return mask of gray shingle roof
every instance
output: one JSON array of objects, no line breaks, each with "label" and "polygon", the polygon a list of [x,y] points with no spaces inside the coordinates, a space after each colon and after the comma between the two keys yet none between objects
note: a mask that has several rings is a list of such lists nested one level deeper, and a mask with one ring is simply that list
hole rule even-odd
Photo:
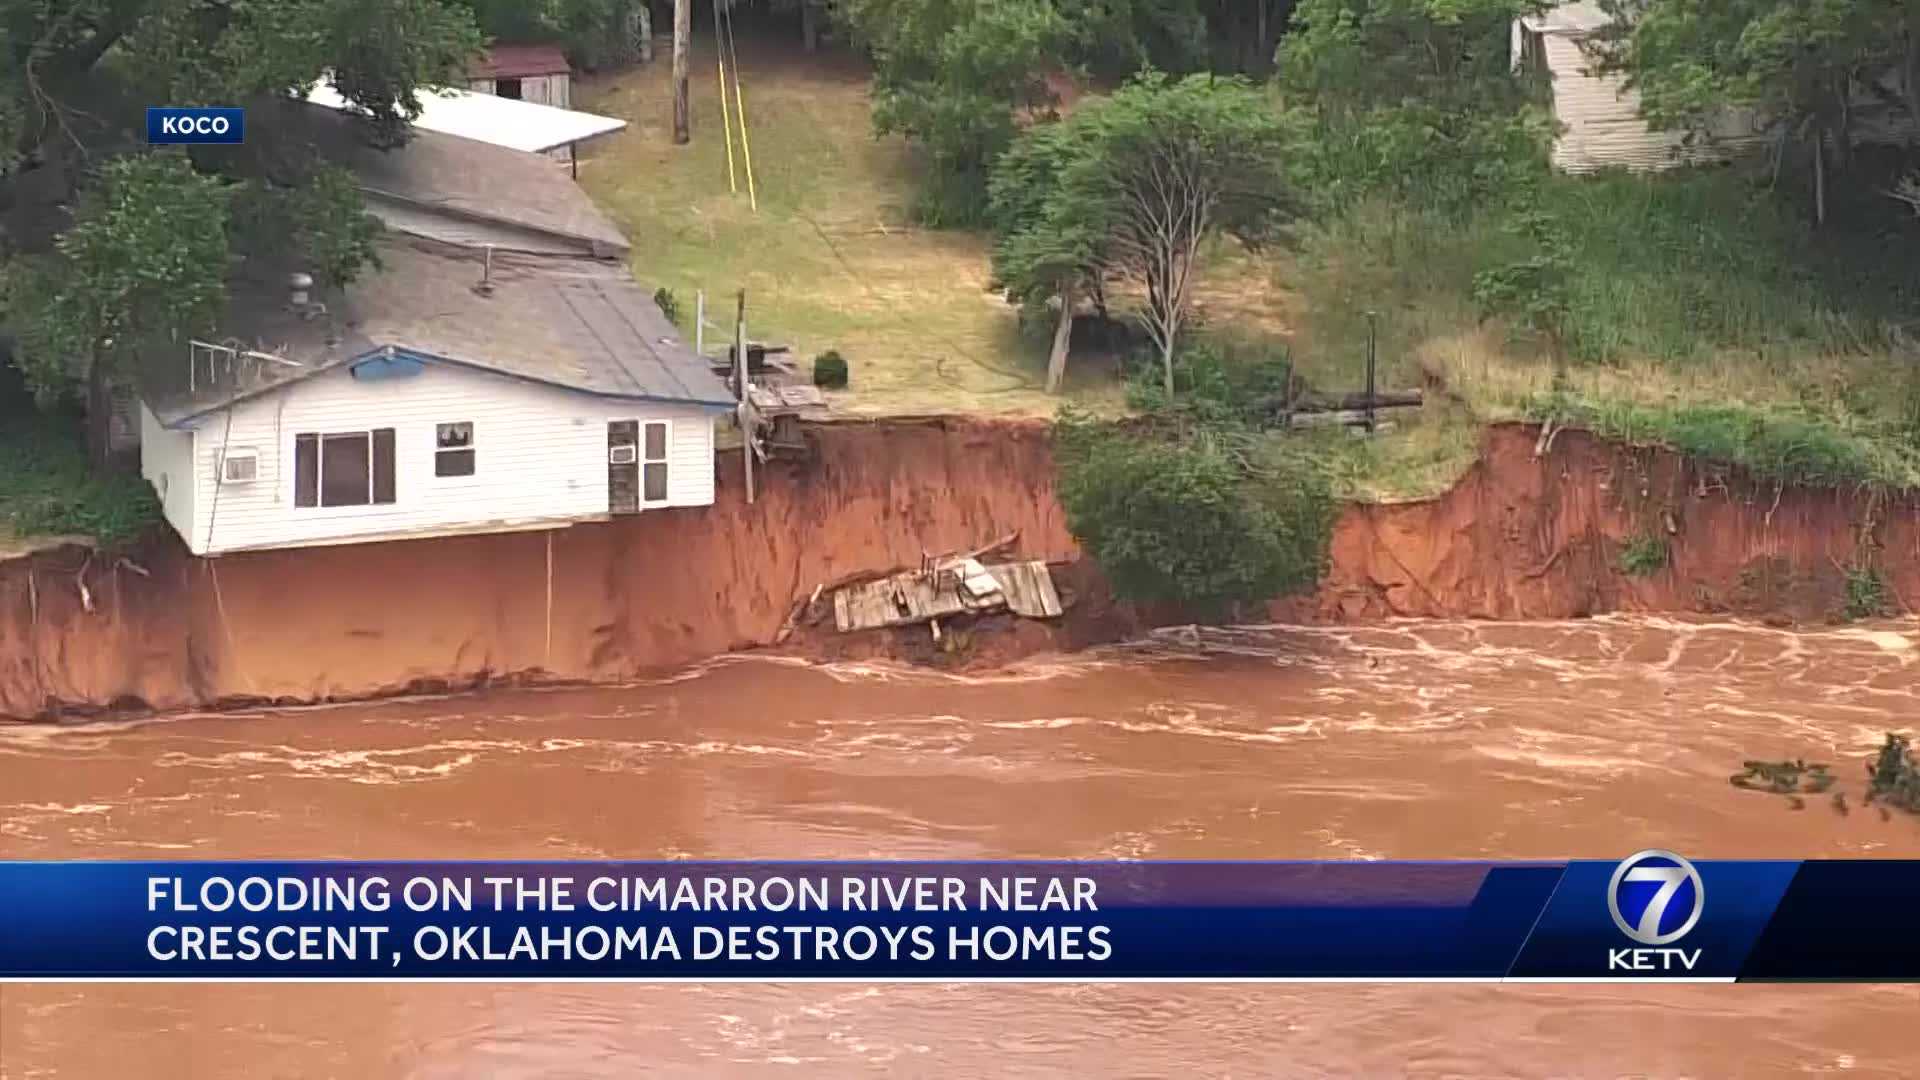
[{"label": "gray shingle roof", "polygon": [[[343,293],[314,296],[326,305],[325,314],[305,316],[290,309],[287,276],[300,267],[268,260],[241,267],[231,281],[221,344],[281,357],[287,362],[243,362],[210,378],[205,367],[189,378],[189,349],[150,358],[142,369],[141,392],[160,422],[172,426],[389,348],[602,397],[731,406],[734,399],[621,263],[603,260],[628,251],[627,241],[560,167],[544,157],[448,135],[416,131],[405,146],[384,152],[360,141],[357,118],[318,106],[288,101],[284,121],[302,126],[324,156],[351,169],[368,194],[367,207],[389,226],[380,244],[381,264]],[[485,262],[483,244],[494,244],[489,291],[478,290]]]},{"label": "gray shingle roof", "polygon": [[490,292],[478,291],[484,270],[482,253],[415,237],[390,234],[381,244],[382,269],[341,296],[327,297],[328,313],[305,319],[287,308],[284,272],[264,269],[234,286],[225,331],[244,348],[282,357],[292,363],[242,364],[240,376],[208,384],[204,368],[188,390],[185,351],[169,362],[149,364],[141,389],[160,422],[175,427],[236,401],[248,399],[390,348],[430,358],[602,397],[731,406],[734,398],[624,268],[590,260],[494,253]]},{"label": "gray shingle roof", "polygon": [[351,170],[370,197],[370,209],[379,214],[382,203],[392,201],[457,219],[504,223],[570,243],[569,248],[607,257],[627,253],[631,243],[569,176],[565,166],[545,157],[456,136],[414,129],[406,145],[385,151],[365,143],[359,118],[351,114],[294,100],[275,104],[284,113],[275,122],[302,128],[325,157]]}]

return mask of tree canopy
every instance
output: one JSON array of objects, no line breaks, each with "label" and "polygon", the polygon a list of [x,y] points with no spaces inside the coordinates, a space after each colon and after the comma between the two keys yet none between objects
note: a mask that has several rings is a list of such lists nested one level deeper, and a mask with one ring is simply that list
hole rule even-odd
[{"label": "tree canopy", "polygon": [[1325,207],[1336,209],[1376,192],[1464,213],[1497,193],[1513,190],[1543,168],[1552,123],[1545,109],[1530,106],[1530,89],[1512,67],[1509,42],[1513,20],[1548,6],[1540,0],[1301,0],[1279,49],[1278,76],[1295,132],[1291,165],[1297,186]]},{"label": "tree canopy", "polygon": [[838,0],[833,13],[871,53],[874,63],[874,118],[877,132],[902,134],[923,146],[931,159],[931,175],[919,209],[922,217],[936,224],[973,225],[985,220],[989,171],[1023,125],[1049,117],[1059,101],[1050,78],[1069,75],[1118,80],[1151,68],[1176,74],[1265,70],[1292,0]]},{"label": "tree canopy", "polygon": [[1762,122],[1777,123],[1783,137],[1798,137],[1815,173],[1816,216],[1824,220],[1827,160],[1831,152],[1844,164],[1854,137],[1858,113],[1878,108],[1891,110],[1910,124],[1920,125],[1920,2],[1913,0],[1647,0],[1601,0],[1613,23],[1591,46],[1603,68],[1624,73],[1640,96],[1642,114],[1653,127],[1706,135],[1731,107],[1749,108]]},{"label": "tree canopy", "polygon": [[1109,281],[1132,283],[1145,295],[1137,316],[1159,349],[1168,395],[1173,392],[1173,363],[1205,241],[1223,231],[1259,240],[1289,205],[1282,176],[1284,132],[1271,99],[1247,80],[1198,74],[1176,79],[1150,72],[1132,80],[1106,99],[1087,103],[1064,120],[1035,127],[999,162],[992,185],[994,218],[1002,233],[995,249],[995,283],[1015,299],[1029,298],[1081,282],[1100,289]]},{"label": "tree canopy", "polygon": [[459,81],[481,40],[469,9],[447,0],[0,0],[0,204],[10,227],[0,252],[5,321],[21,340],[16,360],[41,399],[61,398],[82,378],[125,363],[140,347],[208,329],[224,301],[229,253],[299,250],[324,284],[343,285],[373,261],[374,222],[364,213],[352,179],[297,152],[285,161],[266,162],[255,145],[240,152],[151,148],[137,135],[141,109],[149,105],[257,105],[306,88],[330,72],[342,94],[368,114],[367,137],[380,145],[397,142],[417,112],[416,89]]},{"label": "tree canopy", "polygon": [[1107,575],[1118,598],[1134,602],[1179,605],[1204,615],[1218,615],[1240,601],[1258,602],[1314,585],[1322,572],[1333,521],[1333,502],[1325,477],[1312,462],[1297,454],[1271,453],[1251,468],[1226,432],[1206,431],[1184,441],[1143,438],[1068,415],[1058,427],[1059,495],[1071,529]]}]

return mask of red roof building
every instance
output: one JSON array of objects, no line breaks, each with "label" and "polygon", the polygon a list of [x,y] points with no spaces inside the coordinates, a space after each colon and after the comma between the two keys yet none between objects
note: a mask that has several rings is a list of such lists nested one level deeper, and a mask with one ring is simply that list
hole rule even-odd
[{"label": "red roof building", "polygon": [[560,46],[548,44],[514,45],[503,44],[495,46],[470,68],[470,79],[505,79],[530,78],[559,74],[570,74],[571,68]]}]

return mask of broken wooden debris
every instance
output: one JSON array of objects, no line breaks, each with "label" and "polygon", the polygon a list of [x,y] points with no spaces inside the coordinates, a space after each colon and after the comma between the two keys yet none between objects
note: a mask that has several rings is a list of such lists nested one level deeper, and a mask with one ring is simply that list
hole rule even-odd
[{"label": "broken wooden debris", "polygon": [[1046,563],[1038,560],[988,565],[965,556],[933,560],[921,569],[892,574],[873,581],[845,585],[834,592],[835,625],[840,632],[931,622],[951,616],[1006,610],[1029,618],[1055,618],[1064,610]]}]

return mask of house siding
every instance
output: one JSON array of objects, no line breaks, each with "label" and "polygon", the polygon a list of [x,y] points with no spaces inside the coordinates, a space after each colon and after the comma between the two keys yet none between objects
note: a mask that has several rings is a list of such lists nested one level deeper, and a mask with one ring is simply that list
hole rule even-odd
[{"label": "house siding", "polygon": [[[1552,164],[1567,173],[1586,173],[1606,168],[1649,170],[1715,162],[1759,148],[1774,138],[1777,129],[1763,123],[1751,109],[1729,107],[1719,111],[1705,138],[1689,145],[1680,132],[1651,130],[1639,114],[1640,98],[1621,75],[1589,73],[1594,61],[1581,48],[1581,35],[1549,32],[1538,36],[1551,75],[1555,116],[1563,128],[1553,145]],[[1906,117],[1885,108],[1871,92],[1863,89],[1856,94],[1855,142],[1902,143],[1920,133]],[[1513,43],[1516,64],[1521,56],[1527,30],[1516,22]]]},{"label": "house siding", "polygon": [[1583,173],[1605,168],[1649,170],[1721,160],[1729,153],[1752,146],[1766,138],[1754,129],[1750,113],[1731,109],[1715,127],[1711,141],[1688,146],[1680,132],[1651,130],[1639,114],[1640,98],[1621,75],[1588,73],[1593,61],[1584,53],[1577,38],[1551,33],[1543,35],[1544,54],[1551,76],[1555,115],[1564,128],[1555,142],[1552,159],[1555,166],[1568,173]]},{"label": "house siding", "polygon": [[195,492],[193,456],[194,434],[190,431],[177,431],[166,429],[142,402],[138,407],[141,471],[143,476],[153,487],[160,501],[165,520],[184,536],[191,535]]},{"label": "house siding", "polygon": [[[554,73],[548,75],[524,77],[520,80],[522,85],[522,100],[564,109],[570,109],[570,73]],[[490,78],[469,79],[468,88],[474,92],[490,94],[497,94],[497,80]]]},{"label": "house siding", "polygon": [[[611,400],[446,364],[430,364],[414,376],[361,382],[342,367],[203,418],[196,425],[190,549],[199,555],[266,547],[300,546],[459,532],[501,531],[606,516],[609,508],[606,423],[617,419],[666,420],[671,424],[668,500],[645,510],[710,505],[714,498],[713,413],[698,406]],[[342,507],[295,507],[293,450],[296,434],[350,432],[395,428],[395,501],[390,504]],[[435,477],[436,426],[453,422],[473,423],[476,470],[470,477]],[[220,453],[227,446],[252,449],[259,455],[258,480],[242,484],[217,482]]]}]

